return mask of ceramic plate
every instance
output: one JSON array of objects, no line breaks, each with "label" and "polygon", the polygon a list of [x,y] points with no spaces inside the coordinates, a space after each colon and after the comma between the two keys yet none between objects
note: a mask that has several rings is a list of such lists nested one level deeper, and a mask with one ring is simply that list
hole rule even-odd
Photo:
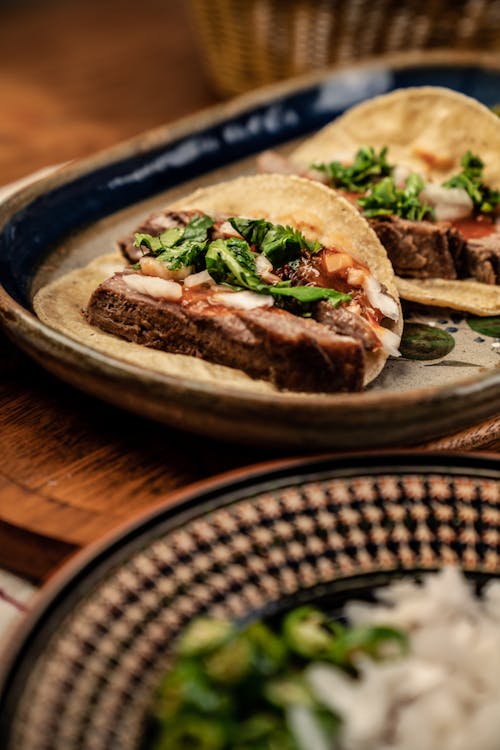
[{"label": "ceramic plate", "polygon": [[307,448],[353,447],[411,443],[451,433],[497,413],[500,408],[500,338],[499,319],[476,320],[442,311],[437,316],[409,309],[401,359],[390,361],[379,378],[362,394],[307,395],[279,392],[238,372],[218,366],[216,382],[206,377],[206,365],[200,360],[191,360],[189,374],[158,370],[152,353],[148,369],[108,355],[105,347],[90,349],[40,323],[31,312],[33,295],[44,284],[112,249],[115,241],[151,211],[202,184],[208,184],[255,170],[255,155],[267,147],[287,148],[363,99],[401,87],[424,84],[445,85],[492,105],[500,98],[500,66],[465,55],[459,65],[440,55],[428,58],[427,65],[384,61],[287,83],[257,92],[174,125],[151,133],[58,172],[19,193],[0,207],[0,315],[7,332],[46,368],[75,385],[113,403],[164,422],[209,435],[252,443]]},{"label": "ceramic plate", "polygon": [[300,603],[313,601],[333,612],[349,598],[364,596],[393,578],[456,563],[479,581],[500,573],[500,471],[497,459],[465,455],[399,453],[302,461],[250,469],[187,490],[175,506],[169,501],[79,556],[43,591],[37,605],[7,650],[0,679],[0,734],[3,750],[138,750],[145,727],[145,718],[173,641],[190,619],[204,612],[243,620],[276,614]]}]

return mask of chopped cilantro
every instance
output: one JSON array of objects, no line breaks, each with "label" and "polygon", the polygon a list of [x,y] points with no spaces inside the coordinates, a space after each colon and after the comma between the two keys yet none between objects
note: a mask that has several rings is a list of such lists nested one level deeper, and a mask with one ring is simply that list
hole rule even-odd
[{"label": "chopped cilantro", "polygon": [[294,299],[303,305],[322,300],[328,300],[335,306],[342,302],[347,302],[352,299],[352,295],[341,293],[334,289],[314,286],[290,286],[290,282],[286,281],[273,285],[269,285],[263,282],[257,273],[254,255],[246,241],[235,238],[230,238],[226,240],[219,239],[211,243],[206,255],[206,267],[211,276],[219,283],[224,283],[239,289],[245,289],[278,297]]},{"label": "chopped cilantro", "polygon": [[217,283],[223,283],[256,291],[261,291],[268,286],[262,282],[257,273],[254,255],[246,241],[238,238],[230,238],[226,240],[219,239],[211,242],[205,257],[207,271]]},{"label": "chopped cilantro", "polygon": [[348,302],[352,299],[352,295],[343,293],[331,288],[325,288],[317,286],[284,286],[278,285],[268,287],[268,293],[276,297],[289,297],[303,304],[307,304],[323,300],[328,300],[334,307],[343,302]]},{"label": "chopped cilantro", "polygon": [[290,226],[275,225],[267,221],[234,217],[229,220],[231,224],[244,238],[249,244],[254,245],[261,253],[265,255],[275,268],[280,267],[299,257],[303,249],[313,253],[318,251],[321,247],[320,243],[308,241],[300,231]]},{"label": "chopped cilantro", "polygon": [[146,247],[152,253],[156,255],[163,251],[165,248],[170,247],[182,236],[183,231],[181,227],[170,229],[157,236],[153,236],[149,234],[139,233],[135,233],[134,245],[141,248]]},{"label": "chopped cilantro", "polygon": [[334,306],[353,298],[334,289],[311,286],[291,286],[289,280],[274,285],[266,284],[257,273],[255,258],[249,243],[256,245],[259,251],[264,252],[274,265],[282,265],[287,262],[298,262],[301,250],[316,252],[320,247],[319,243],[308,242],[298,230],[273,224],[264,220],[255,220],[236,218],[230,220],[233,227],[249,240],[234,237],[209,241],[208,232],[214,221],[207,216],[197,216],[184,228],[172,228],[156,237],[146,234],[135,234],[136,247],[146,247],[154,257],[172,270],[191,265],[201,269],[205,268],[217,283],[226,284],[236,289],[245,289],[282,298],[283,304],[289,299],[304,305],[321,300],[329,300]]},{"label": "chopped cilantro", "polygon": [[373,147],[363,146],[357,152],[352,165],[346,166],[337,161],[326,163],[313,163],[310,168],[324,173],[332,186],[343,188],[352,192],[363,192],[375,182],[382,178],[392,174],[394,167],[388,164],[386,157],[388,149],[383,146],[378,155]]},{"label": "chopped cilantro", "polygon": [[500,192],[489,188],[482,181],[482,175],[484,167],[483,161],[468,150],[461,159],[462,172],[452,177],[443,183],[443,187],[465,189],[472,200],[475,208],[478,212],[485,213],[490,213],[494,212],[500,200]]},{"label": "chopped cilantro", "polygon": [[407,179],[404,188],[397,188],[393,177],[387,177],[374,185],[366,196],[358,198],[357,202],[361,207],[365,216],[371,218],[395,215],[412,220],[421,220],[434,217],[433,210],[429,204],[420,201],[419,195],[424,187],[424,182],[419,175],[412,173]]},{"label": "chopped cilantro", "polygon": [[201,267],[208,244],[208,231],[213,224],[213,220],[205,215],[197,215],[184,227],[175,227],[167,230],[156,237],[148,234],[135,233],[135,247],[145,247],[154,255],[156,259],[165,264],[169,270],[175,270],[188,266]]},{"label": "chopped cilantro", "polygon": [[192,241],[202,242],[207,239],[208,230],[212,227],[214,222],[212,218],[203,214],[199,214],[194,217],[184,228],[182,239],[185,241],[189,240]]}]

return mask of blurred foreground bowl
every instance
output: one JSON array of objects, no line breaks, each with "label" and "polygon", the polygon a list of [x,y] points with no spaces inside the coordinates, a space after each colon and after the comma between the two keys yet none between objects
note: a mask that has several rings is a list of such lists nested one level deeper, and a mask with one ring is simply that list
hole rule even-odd
[{"label": "blurred foreground bowl", "polygon": [[299,604],[313,603],[335,614],[350,599],[368,598],[389,581],[455,563],[479,584],[500,575],[500,469],[497,456],[412,452],[307,458],[251,467],[187,489],[150,510],[73,559],[41,593],[38,602],[7,647],[0,669],[0,734],[2,750],[140,750],[157,685],[168,663],[170,647],[191,619],[203,613],[244,621],[280,614]]}]

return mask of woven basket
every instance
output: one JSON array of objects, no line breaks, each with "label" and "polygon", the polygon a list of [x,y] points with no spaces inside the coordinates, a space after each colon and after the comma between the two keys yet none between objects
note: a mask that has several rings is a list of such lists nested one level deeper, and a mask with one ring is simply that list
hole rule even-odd
[{"label": "woven basket", "polygon": [[199,35],[203,53],[213,85],[222,95],[233,95],[264,84],[331,65],[391,52],[434,48],[491,50],[500,48],[500,0],[191,0],[194,19]]}]

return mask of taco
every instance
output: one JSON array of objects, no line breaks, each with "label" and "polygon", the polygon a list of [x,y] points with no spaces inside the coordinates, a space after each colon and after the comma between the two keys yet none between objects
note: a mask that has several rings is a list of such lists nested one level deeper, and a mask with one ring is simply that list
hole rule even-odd
[{"label": "taco", "polygon": [[[150,363],[149,349],[159,350],[152,366],[172,373],[182,359],[185,374],[192,376],[192,364],[200,359],[211,364],[213,378],[221,379],[220,364],[282,389],[310,392],[357,391],[379,374],[390,352],[396,356],[403,323],[392,268],[377,237],[351,204],[322,185],[300,178],[277,175],[245,177],[199,190],[151,217],[118,244],[129,265],[109,276],[109,259],[95,261],[89,268],[74,272],[42,289],[35,298],[35,310],[42,320],[76,338],[138,364]],[[84,315],[75,316],[76,293],[83,285],[86,292]]]},{"label": "taco", "polygon": [[[281,167],[317,179],[342,192],[365,216],[383,244],[394,268],[401,297],[421,303],[450,307],[481,315],[500,314],[500,227],[498,223],[500,200],[500,119],[477,101],[451,90],[432,87],[402,89],[356,106],[301,145]],[[267,156],[261,161],[266,172],[281,169],[277,157]]]}]

